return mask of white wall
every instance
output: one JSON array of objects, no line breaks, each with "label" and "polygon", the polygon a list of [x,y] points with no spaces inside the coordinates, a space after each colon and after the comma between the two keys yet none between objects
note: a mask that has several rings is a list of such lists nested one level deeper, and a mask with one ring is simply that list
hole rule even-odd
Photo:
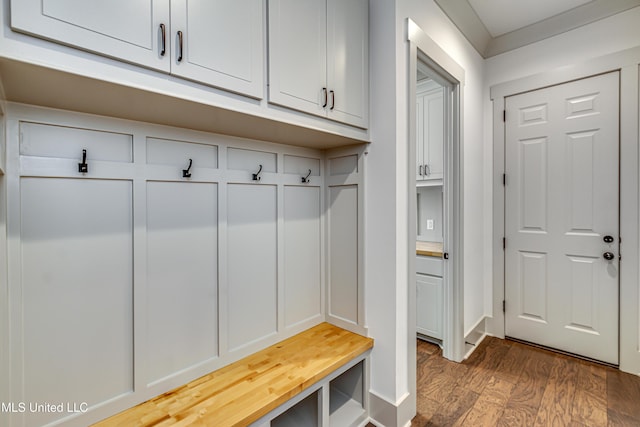
[{"label": "white wall", "polygon": [[[485,264],[482,255],[490,242],[485,234],[485,206],[490,205],[491,199],[486,199],[484,190],[485,182],[484,153],[488,148],[483,137],[483,98],[484,62],[482,58],[433,1],[415,0],[400,0],[398,4],[397,23],[400,48],[397,57],[398,77],[404,80],[408,77],[405,21],[408,16],[419,26],[465,70],[465,79],[462,120],[463,124],[463,157],[464,231],[464,328],[465,334],[484,316],[484,308],[483,304],[485,283],[488,278],[485,274]],[[406,141],[408,137],[406,125],[406,107],[408,103],[408,96],[405,92],[398,95],[398,104],[403,113],[397,115],[398,125],[397,142]]]},{"label": "white wall", "polygon": [[[590,59],[637,46],[640,44],[640,6],[627,11],[542,41],[490,58],[486,60],[486,78],[485,85],[487,89],[492,85],[551,70],[562,66],[578,64]],[[490,129],[492,124],[486,121],[485,125]],[[487,103],[489,99],[487,94],[484,98]]]},{"label": "white wall", "polygon": [[397,415],[388,417],[378,411],[378,402],[372,402],[372,417],[388,426],[403,425],[411,419],[411,400],[415,409],[415,341],[411,344],[408,334],[408,304],[409,286],[414,286],[414,278],[408,276],[408,258],[416,255],[409,250],[408,199],[415,196],[415,184],[407,172],[410,165],[408,139],[408,44],[406,40],[406,19],[411,18],[466,71],[463,106],[464,176],[464,291],[465,295],[464,318],[465,332],[484,316],[483,294],[487,277],[481,255],[485,247],[490,247],[484,232],[486,206],[490,199],[485,200],[484,182],[485,176],[483,156],[488,147],[484,147],[483,130],[483,60],[432,0],[370,0],[371,122],[371,144],[368,149],[366,184],[365,269],[366,317],[370,335],[376,340],[371,360],[371,390],[373,395],[399,408]]},{"label": "white wall", "polygon": [[[636,254],[622,259],[630,264],[621,268],[621,294],[620,369],[636,373],[640,372],[639,332],[640,316],[639,286],[637,249],[640,238],[638,231],[638,162],[637,155],[625,156],[624,153],[637,153],[638,128],[638,72],[640,36],[640,6],[627,11],[542,41],[485,60],[484,119],[485,147],[491,147],[493,139],[493,109],[489,94],[491,86],[532,76],[539,76],[532,79],[547,84],[560,83],[555,76],[569,76],[574,79],[588,75],[584,64],[595,64],[594,60],[609,55],[608,59],[597,61],[607,65],[600,72],[618,68],[622,68],[621,89],[621,154],[621,234],[626,232],[627,254]],[[485,151],[486,175],[490,181],[493,163],[491,151]],[[486,294],[489,298],[494,291],[492,285],[487,281]],[[636,47],[635,53],[612,55]],[[488,314],[492,313],[491,301],[484,303]],[[492,185],[486,185],[485,192],[492,193]],[[496,327],[502,327],[498,321]]]},{"label": "white wall", "polygon": [[[422,240],[437,242],[443,242],[443,227],[442,223],[443,207],[443,201],[442,186],[425,186],[417,188],[417,192],[418,218],[417,223],[418,237]],[[427,229],[427,220],[432,220],[434,224],[431,230]]]}]

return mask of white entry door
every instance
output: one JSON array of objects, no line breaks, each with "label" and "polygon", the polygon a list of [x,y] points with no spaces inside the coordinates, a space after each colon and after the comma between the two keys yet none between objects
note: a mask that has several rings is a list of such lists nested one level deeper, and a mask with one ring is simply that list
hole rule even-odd
[{"label": "white entry door", "polygon": [[505,332],[507,336],[535,343],[613,364],[618,364],[619,216],[619,72],[605,74],[506,98],[505,148],[506,152],[505,226],[506,240],[505,263]]}]

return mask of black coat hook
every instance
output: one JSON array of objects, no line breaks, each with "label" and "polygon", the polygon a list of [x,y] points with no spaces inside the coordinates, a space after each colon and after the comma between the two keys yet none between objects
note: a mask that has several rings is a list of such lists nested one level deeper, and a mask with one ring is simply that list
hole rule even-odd
[{"label": "black coat hook", "polygon": [[81,173],[87,173],[88,171],[88,165],[86,161],[87,159],[87,153],[86,149],[83,149],[82,152],[82,162],[80,163],[78,163],[78,171]]},{"label": "black coat hook", "polygon": [[311,174],[311,169],[309,169],[307,176],[301,178],[303,184],[304,183],[308,183],[310,182],[310,178],[309,178]]},{"label": "black coat hook", "polygon": [[252,178],[254,181],[258,181],[262,179],[261,178],[259,175],[261,174],[263,166],[261,165],[259,165],[259,170],[254,174],[252,174]]},{"label": "black coat hook", "polygon": [[190,178],[191,176],[190,170],[192,166],[192,160],[190,157],[188,168],[183,170],[182,173],[183,178]]}]

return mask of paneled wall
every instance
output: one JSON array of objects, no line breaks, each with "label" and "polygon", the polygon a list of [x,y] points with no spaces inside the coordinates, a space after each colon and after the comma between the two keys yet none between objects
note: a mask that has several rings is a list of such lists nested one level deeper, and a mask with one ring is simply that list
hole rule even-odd
[{"label": "paneled wall", "polygon": [[1,306],[3,346],[11,356],[9,372],[2,372],[2,395],[10,394],[10,401],[87,403],[88,413],[54,412],[3,414],[15,425],[39,426],[65,419],[65,425],[85,425],[152,397],[328,319],[357,331],[364,330],[360,247],[362,236],[361,148],[321,151],[102,117],[10,104],[8,110],[7,176],[7,181],[9,306]]}]

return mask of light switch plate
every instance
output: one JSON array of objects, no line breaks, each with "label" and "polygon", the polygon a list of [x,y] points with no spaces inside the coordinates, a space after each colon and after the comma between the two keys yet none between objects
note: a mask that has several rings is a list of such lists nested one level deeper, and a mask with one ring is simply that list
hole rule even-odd
[{"label": "light switch plate", "polygon": [[434,220],[432,219],[427,219],[427,229],[429,230],[433,230],[434,228]]}]

